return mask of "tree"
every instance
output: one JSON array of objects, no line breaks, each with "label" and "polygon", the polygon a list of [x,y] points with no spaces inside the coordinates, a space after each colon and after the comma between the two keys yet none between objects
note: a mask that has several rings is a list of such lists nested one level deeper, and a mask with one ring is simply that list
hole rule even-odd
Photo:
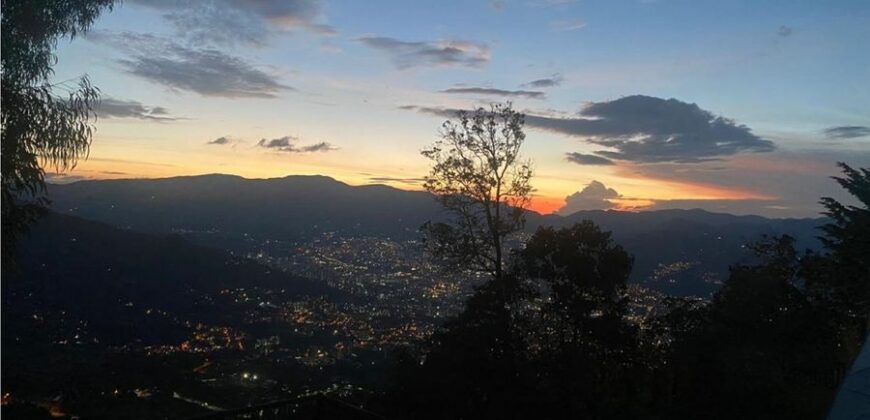
[{"label": "tree", "polygon": [[817,305],[804,288],[803,260],[794,248],[794,240],[787,236],[765,238],[749,248],[758,256],[758,264],[733,266],[727,281],[708,305],[690,307],[679,305],[662,319],[669,339],[665,366],[672,371],[669,398],[670,404],[664,408],[663,418],[708,418],[712,419],[755,418],[820,418],[824,416],[833,396],[837,378],[836,373],[842,363],[843,354],[836,330],[836,320],[823,305]]},{"label": "tree", "polygon": [[427,223],[424,227],[429,248],[437,256],[442,257],[456,264],[486,273],[497,279],[503,278],[505,249],[508,236],[522,229],[524,224],[524,211],[530,202],[532,189],[530,182],[532,170],[529,162],[520,160],[520,149],[526,136],[523,131],[524,115],[513,110],[511,104],[492,104],[489,109],[479,108],[470,113],[460,110],[455,119],[444,122],[438,141],[421,153],[435,163],[425,181],[425,188],[432,193],[452,216],[450,223]]},{"label": "tree", "polygon": [[587,221],[564,229],[540,228],[523,248],[512,253],[511,263],[500,280],[492,279],[476,289],[462,313],[445,324],[430,340],[422,362],[406,365],[405,380],[397,388],[398,402],[408,410],[401,417],[425,418],[636,418],[639,377],[633,358],[637,357],[636,332],[626,321],[624,290],[633,261],[624,249],[612,243],[609,234]]},{"label": "tree", "polygon": [[533,358],[543,380],[539,387],[545,397],[558,403],[560,413],[552,413],[550,417],[573,418],[636,418],[643,379],[640,369],[636,328],[627,322],[626,284],[632,269],[633,259],[622,247],[613,243],[610,232],[604,231],[588,220],[563,229],[540,228],[516,255],[516,275],[526,279],[540,298],[522,306],[539,306],[526,333],[528,345],[536,353]]},{"label": "tree", "polygon": [[837,303],[844,314],[865,324],[864,328],[870,328],[870,168],[855,169],[844,163],[839,163],[845,177],[833,177],[839,184],[856,198],[861,205],[845,205],[829,197],[822,198],[821,202],[826,208],[825,215],[831,218],[832,222],[822,227],[825,236],[821,238],[827,249],[831,251],[830,255],[835,272],[813,286],[826,290],[828,297]]},{"label": "tree", "polygon": [[[57,60],[53,52],[59,39],[66,37],[72,38],[86,30],[103,10],[112,6],[113,0],[76,0],[54,1],[28,0],[3,0],[2,5],[2,101],[2,220],[2,250],[4,267],[9,261],[17,238],[40,213],[48,201],[45,197],[45,166],[60,172],[75,166],[77,159],[88,154],[96,114],[92,111],[99,98],[99,92],[84,75],[72,88],[65,83],[51,84],[49,80],[53,73],[52,66]],[[57,94],[58,90],[66,90],[65,98]]]}]

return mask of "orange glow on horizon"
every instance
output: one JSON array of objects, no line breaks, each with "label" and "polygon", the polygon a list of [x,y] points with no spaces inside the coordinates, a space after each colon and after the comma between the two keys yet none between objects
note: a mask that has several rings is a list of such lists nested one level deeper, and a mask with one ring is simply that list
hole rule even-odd
[{"label": "orange glow on horizon", "polygon": [[550,197],[538,196],[534,196],[529,205],[529,210],[531,210],[541,214],[550,214],[554,213],[564,206],[565,202],[564,198]]},{"label": "orange glow on horizon", "polygon": [[[423,189],[414,176],[405,171],[399,172],[387,170],[383,171],[354,166],[338,167],[315,165],[306,165],[296,162],[292,168],[267,165],[257,165],[252,162],[242,162],[229,166],[216,165],[206,162],[196,165],[164,158],[157,162],[142,160],[123,159],[112,157],[92,157],[81,162],[78,167],[64,176],[52,177],[51,182],[61,183],[84,179],[155,178],[222,173],[238,175],[247,178],[272,178],[285,176],[289,174],[310,175],[322,174],[353,186],[382,184],[409,191],[419,191]],[[632,171],[630,167],[618,169],[615,177],[603,175],[589,174],[595,178],[603,180],[606,185],[617,190],[621,197],[609,200],[613,205],[612,209],[622,211],[640,211],[655,208],[657,202],[676,200],[769,200],[775,198],[747,189],[663,178],[659,176]],[[565,206],[565,197],[583,189],[584,183],[575,185],[562,179],[553,180],[542,177],[540,195],[533,196],[528,209],[541,214],[553,214]],[[576,190],[564,191],[568,187]]]},{"label": "orange glow on horizon", "polygon": [[777,198],[750,189],[696,182],[672,179],[652,174],[637,173],[629,166],[618,169],[618,174],[622,177],[631,181],[630,185],[615,188],[622,194],[621,200],[613,201],[632,200],[660,201],[665,200],[769,200]]}]

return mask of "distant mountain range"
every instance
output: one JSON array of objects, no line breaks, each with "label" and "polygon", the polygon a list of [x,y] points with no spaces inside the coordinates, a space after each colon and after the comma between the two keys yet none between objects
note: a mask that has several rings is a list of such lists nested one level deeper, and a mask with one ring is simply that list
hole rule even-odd
[{"label": "distant mountain range", "polygon": [[[103,180],[49,186],[49,196],[56,212],[104,222],[123,229],[159,234],[180,233],[208,245],[234,249],[246,238],[296,240],[327,232],[335,232],[341,235],[373,235],[403,239],[419,237],[418,228],[426,221],[443,219],[446,215],[429,193],[417,191],[405,191],[382,185],[352,186],[324,176],[293,176],[269,179],[249,179],[228,175],[203,175],[160,179]],[[729,266],[747,259],[746,244],[758,240],[763,235],[788,234],[796,238],[799,248],[819,248],[817,228],[825,219],[770,219],[758,216],[737,216],[694,209],[641,212],[583,211],[566,216],[528,213],[527,228],[531,231],[541,226],[566,226],[587,219],[614,233],[614,239],[635,256],[634,281],[649,283],[663,291],[681,294],[703,294],[715,289]]]}]

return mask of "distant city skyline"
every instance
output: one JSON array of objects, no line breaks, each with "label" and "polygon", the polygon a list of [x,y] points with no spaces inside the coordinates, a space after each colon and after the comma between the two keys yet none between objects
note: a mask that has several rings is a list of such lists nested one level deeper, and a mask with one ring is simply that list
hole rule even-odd
[{"label": "distant city skyline", "polygon": [[100,17],[87,35],[59,43],[55,82],[66,82],[86,74],[104,95],[90,156],[67,174],[50,174],[51,183],[85,179],[156,177],[218,173],[264,178],[320,173],[354,185],[382,183],[405,189],[418,189],[430,163],[418,153],[437,137],[440,124],[455,111],[507,100],[527,115],[524,155],[534,161],[536,195],[531,208],[542,213],[597,209],[702,208],[706,210],[777,217],[818,216],[821,195],[848,201],[847,195],[828,177],[838,175],[837,160],[860,168],[870,166],[870,57],[870,9],[864,1],[748,1],[708,2],[665,0],[590,1],[546,0],[455,2],[197,1],[128,1]]}]

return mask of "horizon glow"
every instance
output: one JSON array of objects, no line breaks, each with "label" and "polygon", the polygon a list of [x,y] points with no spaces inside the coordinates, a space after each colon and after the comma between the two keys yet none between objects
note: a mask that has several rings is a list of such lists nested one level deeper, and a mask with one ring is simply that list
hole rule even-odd
[{"label": "horizon glow", "polygon": [[[566,199],[596,181],[617,192],[601,198],[583,194],[575,205],[624,210],[692,208],[776,217],[808,217],[818,215],[821,195],[850,200],[829,177],[837,174],[836,161],[862,167],[870,166],[870,125],[870,58],[864,51],[870,36],[870,9],[860,1],[802,2],[569,1],[565,2],[529,1],[434,3],[276,2],[274,8],[241,8],[213,0],[217,14],[189,21],[204,12],[186,3],[130,1],[101,16],[86,36],[59,43],[55,80],[65,81],[87,74],[114,108],[102,110],[88,159],[66,174],[52,175],[50,182],[114,178],[148,178],[220,173],[259,178],[323,174],[354,186],[376,183],[412,190],[422,189],[418,180],[428,173],[428,162],[418,153],[435,139],[444,117],[426,109],[465,109],[507,99],[529,115],[524,154],[535,166],[533,211],[552,214],[566,206]],[[660,115],[621,100],[635,95],[674,100]],[[692,104],[722,120],[699,132],[680,122],[693,117]],[[648,141],[667,123],[670,137],[648,148],[613,143],[614,138],[631,143]],[[292,150],[258,147],[258,141],[287,138]],[[576,120],[569,129],[554,127],[565,119]],[[577,153],[583,165],[567,160],[568,153]],[[613,122],[604,128],[594,120]]]}]

